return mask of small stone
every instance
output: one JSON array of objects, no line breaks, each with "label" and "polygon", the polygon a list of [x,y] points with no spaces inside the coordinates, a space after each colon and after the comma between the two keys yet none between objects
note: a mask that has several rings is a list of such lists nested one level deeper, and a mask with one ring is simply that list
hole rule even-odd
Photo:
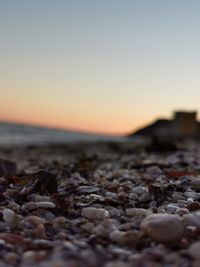
[{"label": "small stone", "polygon": [[148,202],[152,200],[151,193],[150,195],[147,191],[146,193],[144,193],[140,196],[138,198],[139,201],[142,202]]},{"label": "small stone", "polygon": [[44,223],[45,221],[45,220],[37,216],[31,215],[29,216],[24,219],[24,223],[27,223],[34,227],[38,226],[39,225]]},{"label": "small stone", "polygon": [[194,202],[194,199],[191,197],[190,197],[187,199],[187,203],[190,204]]},{"label": "small stone", "polygon": [[32,232],[32,235],[36,238],[40,238],[45,239],[46,238],[46,234],[44,225],[43,224],[39,224]]},{"label": "small stone", "polygon": [[0,240],[0,246],[5,245],[6,244],[5,240],[1,239]]},{"label": "small stone", "polygon": [[132,193],[134,193],[138,195],[141,195],[147,192],[148,192],[147,188],[143,186],[137,186],[132,189]]},{"label": "small stone", "polygon": [[140,231],[136,230],[130,230],[128,231],[122,236],[121,240],[121,244],[125,245],[126,246],[133,247],[135,245],[140,243],[141,239],[141,238],[143,235],[144,234]]},{"label": "small stone", "polygon": [[146,209],[138,208],[129,208],[124,211],[126,211],[126,215],[131,217],[136,216],[146,216],[147,211]]},{"label": "small stone", "polygon": [[18,193],[18,191],[14,189],[8,188],[7,187],[5,194],[7,197],[15,197]]},{"label": "small stone", "polygon": [[155,179],[161,175],[162,174],[162,170],[157,166],[152,166],[147,168],[147,172],[150,176],[151,174],[151,177]]},{"label": "small stone", "polygon": [[20,209],[20,205],[19,205],[13,201],[14,202],[11,202],[9,203],[8,208],[17,213],[18,213]]},{"label": "small stone", "polygon": [[166,214],[152,214],[144,219],[141,224],[141,228],[143,232],[149,236],[154,240],[160,242],[171,242],[180,240],[182,236],[184,231],[184,227],[182,222],[179,216],[178,215]]},{"label": "small stone", "polygon": [[29,210],[33,210],[37,209],[37,206],[35,202],[30,202],[26,203],[25,207]]},{"label": "small stone", "polygon": [[10,223],[11,223],[13,219],[15,216],[15,212],[14,212],[10,209],[4,209],[3,212],[3,218],[5,222]]},{"label": "small stone", "polygon": [[110,219],[106,219],[104,220],[93,228],[92,231],[93,234],[104,237],[108,237],[111,232],[115,230],[117,230],[114,220]]},{"label": "small stone", "polygon": [[197,212],[193,213],[185,214],[183,217],[183,222],[185,226],[193,226],[197,228],[199,231],[200,227],[200,212]]},{"label": "small stone", "polygon": [[189,253],[194,259],[199,261],[200,263],[200,241],[196,242],[190,245],[190,246],[188,250]]},{"label": "small stone", "polygon": [[183,200],[184,202],[185,199],[186,198],[179,193],[176,192],[172,194],[172,198],[174,201]]},{"label": "small stone", "polygon": [[153,247],[155,248],[144,248],[142,252],[143,256],[150,261],[156,262],[160,262],[164,259],[165,255],[163,251],[159,248]]},{"label": "small stone", "polygon": [[82,225],[81,224],[81,229],[83,229],[85,231],[90,233],[94,227],[94,224],[90,222],[88,222],[86,223]]},{"label": "small stone", "polygon": [[191,180],[191,184],[193,188],[193,190],[194,188],[196,192],[196,190],[199,191],[200,189],[200,178],[198,177],[199,178],[195,177],[192,179]]},{"label": "small stone", "polygon": [[56,216],[55,216],[53,212],[52,212],[48,209],[44,210],[43,208],[42,210],[38,210],[37,212],[39,216],[48,221],[50,221],[54,220]]},{"label": "small stone", "polygon": [[189,210],[186,208],[178,208],[175,213],[178,215],[182,216],[189,213]]},{"label": "small stone", "polygon": [[16,234],[8,233],[4,233],[0,234],[0,239],[5,241],[5,242],[16,246],[17,245],[21,244],[22,246],[24,243],[24,237],[20,235]]},{"label": "small stone", "polygon": [[34,249],[41,249],[39,250],[44,249],[52,249],[54,246],[53,242],[48,240],[41,239],[37,239],[33,241],[33,242]]},{"label": "small stone", "polygon": [[31,198],[32,201],[37,202],[51,202],[51,198],[48,196],[37,195],[33,195]]},{"label": "small stone", "polygon": [[111,192],[107,192],[106,191],[105,196],[111,198],[115,198],[117,196],[116,193]]},{"label": "small stone", "polygon": [[116,247],[112,247],[111,249],[110,247],[110,251],[114,256],[122,258],[123,256],[123,258],[125,257],[129,257],[133,252],[130,250],[123,248]]},{"label": "small stone", "polygon": [[66,227],[67,221],[65,217],[59,216],[61,217],[57,217],[52,221],[53,223],[53,225],[56,230],[58,229],[62,229]]},{"label": "small stone", "polygon": [[48,208],[46,209],[51,208],[55,208],[56,206],[54,203],[50,202],[35,202],[35,203],[38,209],[39,208]]},{"label": "small stone", "polygon": [[38,262],[39,259],[40,261],[45,259],[47,255],[47,251],[42,251],[44,250],[38,251],[31,250],[24,252],[22,256],[22,262],[27,264],[30,263]]},{"label": "small stone", "polygon": [[167,212],[172,214],[176,212],[176,210],[180,207],[175,203],[171,203],[166,206],[166,210]]},{"label": "small stone", "polygon": [[125,232],[117,230],[113,231],[109,234],[109,239],[114,242],[119,243],[121,242],[123,237],[125,234]]},{"label": "small stone", "polygon": [[12,228],[16,228],[18,225],[18,217],[16,213],[10,209],[4,209],[3,212],[3,218],[6,223]]},{"label": "small stone", "polygon": [[6,231],[7,225],[6,223],[2,221],[1,223],[0,221],[0,232],[3,231],[4,233],[5,229]]},{"label": "small stone", "polygon": [[200,203],[196,201],[193,202],[188,204],[186,207],[189,211],[193,211],[200,210]]},{"label": "small stone", "polygon": [[102,208],[88,207],[82,209],[82,216],[88,219],[96,219],[101,220],[107,218],[109,218],[109,212],[106,210]]},{"label": "small stone", "polygon": [[118,229],[122,231],[126,231],[130,230],[134,227],[135,223],[133,222],[127,222],[129,223],[120,224],[118,228]]},{"label": "small stone", "polygon": [[15,266],[19,260],[19,257],[16,253],[10,252],[6,254],[4,258],[5,262],[13,266]]}]

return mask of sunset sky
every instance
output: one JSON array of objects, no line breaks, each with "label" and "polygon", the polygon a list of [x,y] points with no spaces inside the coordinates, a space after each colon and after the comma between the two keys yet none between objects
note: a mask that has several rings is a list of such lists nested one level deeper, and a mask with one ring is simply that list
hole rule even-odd
[{"label": "sunset sky", "polygon": [[169,117],[174,109],[196,110],[200,112],[200,1],[195,0],[67,0],[0,0],[0,120],[4,120],[59,127],[68,129],[115,134],[121,134],[129,132],[150,122],[158,117]]}]

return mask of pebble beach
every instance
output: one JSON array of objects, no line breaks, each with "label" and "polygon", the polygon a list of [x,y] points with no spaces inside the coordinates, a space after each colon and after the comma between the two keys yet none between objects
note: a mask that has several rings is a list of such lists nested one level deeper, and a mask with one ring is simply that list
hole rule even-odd
[{"label": "pebble beach", "polygon": [[61,145],[25,146],[0,147],[0,267],[7,267],[65,267],[161,267],[200,267],[200,145],[193,141],[184,141],[171,145],[156,147],[134,143],[130,141],[121,143],[101,142]]}]

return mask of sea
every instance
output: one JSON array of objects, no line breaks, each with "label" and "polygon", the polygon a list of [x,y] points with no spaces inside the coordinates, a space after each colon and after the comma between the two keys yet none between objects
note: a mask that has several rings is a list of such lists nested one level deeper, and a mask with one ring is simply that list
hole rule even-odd
[{"label": "sea", "polygon": [[59,144],[85,142],[111,141],[118,142],[122,142],[128,140],[126,137],[118,136],[114,136],[86,133],[73,131],[69,131],[57,129],[48,128],[26,125],[11,123],[4,122],[0,122],[0,146],[7,145],[38,145]]}]

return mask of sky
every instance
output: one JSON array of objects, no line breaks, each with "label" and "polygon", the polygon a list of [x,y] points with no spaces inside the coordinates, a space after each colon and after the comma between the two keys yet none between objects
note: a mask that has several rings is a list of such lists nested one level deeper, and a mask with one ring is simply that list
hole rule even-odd
[{"label": "sky", "polygon": [[151,122],[158,117],[170,117],[173,110],[179,109],[200,111],[200,1],[196,0],[59,0],[0,0],[0,120],[28,123],[74,130],[113,134],[122,134],[131,132]]}]

